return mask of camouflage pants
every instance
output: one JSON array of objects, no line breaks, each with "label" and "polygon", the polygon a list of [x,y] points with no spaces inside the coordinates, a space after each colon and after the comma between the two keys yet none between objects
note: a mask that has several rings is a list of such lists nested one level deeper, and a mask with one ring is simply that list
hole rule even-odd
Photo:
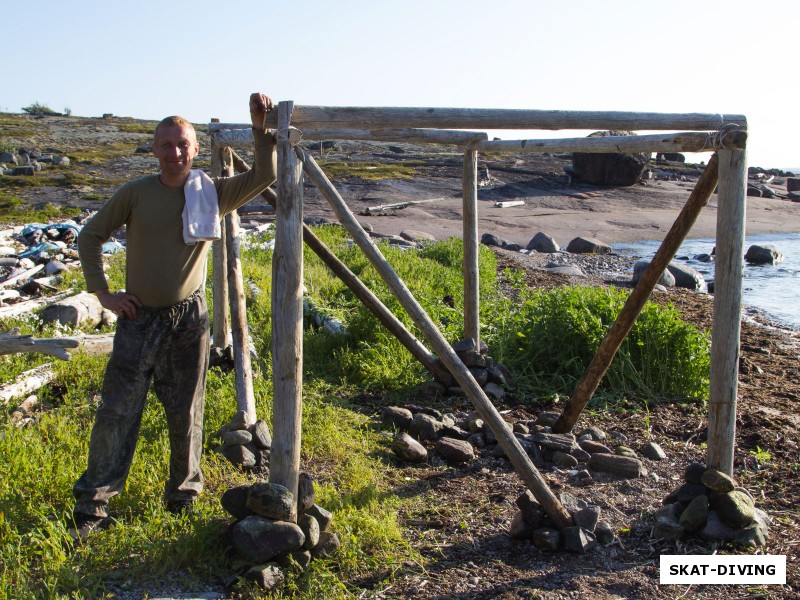
[{"label": "camouflage pants", "polygon": [[201,288],[187,299],[170,307],[156,309],[144,307],[138,309],[136,319],[118,321],[112,353],[104,377],[101,402],[98,408],[90,440],[87,469],[74,485],[75,512],[107,517],[107,502],[124,488],[134,454],[148,391],[152,380],[157,397],[165,409],[170,445],[169,477],[165,485],[165,500],[169,502],[190,499],[202,492],[203,480],[200,465],[206,375],[209,353],[208,315],[204,292]]}]

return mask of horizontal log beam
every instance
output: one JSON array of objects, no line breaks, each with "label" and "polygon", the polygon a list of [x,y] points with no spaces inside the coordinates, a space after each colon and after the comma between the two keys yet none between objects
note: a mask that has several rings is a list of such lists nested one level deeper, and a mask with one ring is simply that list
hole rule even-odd
[{"label": "horizontal log beam", "polygon": [[[487,140],[488,136],[483,132],[456,131],[432,129],[379,129],[375,130],[361,129],[306,129],[302,130],[303,140],[342,140],[444,144],[460,145]],[[208,132],[213,133],[215,143],[220,146],[245,146],[252,145],[253,139],[252,129],[239,124],[210,124]]]},{"label": "horizontal log beam", "polygon": [[[703,131],[719,129],[730,122],[746,129],[747,122],[745,115],[731,114],[628,112],[620,111],[576,111],[509,109],[389,107],[351,107],[295,106],[292,118],[292,124],[302,130],[313,129],[376,129],[399,128],[466,129],[536,129],[549,130],[572,129],[675,130]],[[277,127],[277,111],[272,111],[268,116],[266,126]],[[238,125],[245,128],[250,125]]]},{"label": "horizontal log beam", "polygon": [[470,147],[483,152],[523,152],[534,153],[557,152],[608,153],[687,152],[712,152],[722,148],[731,149],[745,149],[747,132],[743,130],[738,130],[721,136],[716,133],[686,132],[672,134],[573,138],[559,139],[515,140],[501,140],[478,142]]}]

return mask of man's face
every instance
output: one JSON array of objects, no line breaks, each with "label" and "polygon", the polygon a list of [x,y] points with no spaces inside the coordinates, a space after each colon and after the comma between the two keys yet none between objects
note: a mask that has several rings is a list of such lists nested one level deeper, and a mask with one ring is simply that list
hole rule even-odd
[{"label": "man's face", "polygon": [[159,129],[158,133],[154,141],[153,152],[159,161],[161,172],[168,177],[188,177],[194,157],[198,154],[199,148],[193,129],[187,126],[167,126]]}]

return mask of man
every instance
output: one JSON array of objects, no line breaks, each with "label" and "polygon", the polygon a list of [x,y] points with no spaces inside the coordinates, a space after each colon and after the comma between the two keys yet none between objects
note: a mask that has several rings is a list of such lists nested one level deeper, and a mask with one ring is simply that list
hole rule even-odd
[{"label": "man", "polygon": [[[159,162],[160,174],[140,178],[122,186],[81,231],[77,242],[88,290],[96,294],[102,306],[119,316],[113,349],[104,377],[102,394],[90,440],[88,466],[74,486],[73,538],[82,539],[108,524],[108,500],[123,489],[133,457],[147,394],[151,381],[166,414],[170,444],[169,477],[165,485],[164,497],[168,510],[177,514],[190,510],[203,485],[200,463],[206,374],[209,355],[208,316],[204,291],[209,241],[186,242],[186,218],[192,202],[185,199],[193,194],[188,179],[203,177],[208,183],[215,213],[212,225],[219,225],[219,219],[256,196],[275,180],[276,164],[274,139],[262,128],[266,113],[274,108],[271,99],[260,93],[250,95],[250,111],[255,144],[254,168],[247,173],[225,179],[211,180],[191,166],[199,149],[193,125],[181,117],[169,117],[158,123],[152,149]],[[126,225],[126,290],[110,291],[102,267],[102,245],[122,224]]]}]

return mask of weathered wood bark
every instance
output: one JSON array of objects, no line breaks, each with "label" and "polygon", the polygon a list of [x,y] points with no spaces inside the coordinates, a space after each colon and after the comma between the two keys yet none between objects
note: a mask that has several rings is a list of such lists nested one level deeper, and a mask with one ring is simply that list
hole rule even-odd
[{"label": "weathered wood bark", "polygon": [[[453,131],[430,129],[379,129],[375,130],[355,129],[306,129],[301,132],[304,140],[355,140],[393,142],[442,144],[462,145],[487,139],[486,133],[478,132]],[[215,143],[221,146],[250,146],[253,142],[252,129],[248,126],[242,130],[242,125],[228,124],[229,128],[224,128],[227,124],[220,124],[209,128],[213,133]]]},{"label": "weathered wood bark", "polygon": [[35,338],[31,335],[20,336],[18,329],[0,334],[0,355],[26,352],[31,353],[39,353],[53,356],[62,360],[70,360],[71,356],[64,348],[75,348],[79,346],[78,340],[71,338]]},{"label": "weathered wood bark", "polygon": [[[444,382],[448,382],[452,379],[449,372],[405,326],[357,276],[317,237],[309,227],[303,224],[303,241],[354,294],[365,307],[370,310],[387,330],[394,335],[415,358],[438,380]],[[242,172],[249,170],[249,165],[234,152],[233,158],[237,171]],[[268,188],[261,194],[272,206],[276,205],[276,194],[272,189]]]},{"label": "weathered wood bark", "polygon": [[478,227],[478,218],[477,151],[468,149],[464,154],[464,163],[462,187],[463,191],[463,245],[464,251],[463,266],[464,288],[464,338],[471,338],[475,341],[477,349],[480,339],[480,325],[479,321],[480,303],[478,263],[479,242]]},{"label": "weathered wood bark", "polygon": [[708,447],[707,465],[732,475],[735,443],[740,333],[743,257],[745,230],[747,176],[746,155],[744,151],[719,151],[720,171],[715,266],[714,316],[712,326],[711,362],[709,400]]},{"label": "weathered wood bark", "polygon": [[717,183],[718,171],[718,160],[715,153],[711,158],[705,170],[651,262],[627,300],[621,311],[577,385],[573,393],[553,427],[554,432],[569,432],[577,421],[582,411],[595,392],[618,350],[636,320],[664,270],[672,259],[696,220],[700,212],[714,192]]},{"label": "weathered wood bark", "polygon": [[[213,346],[221,348],[227,347],[230,335],[230,325],[228,309],[229,303],[228,296],[226,243],[224,227],[223,226],[221,239],[212,242],[212,267],[213,271],[212,286],[213,309],[212,322],[212,330]],[[222,177],[224,167],[222,153],[222,149],[212,143],[211,162],[211,176]]]},{"label": "weathered wood bark", "polygon": [[79,336],[77,339],[79,343],[79,351],[90,356],[103,355],[110,354],[113,348],[114,333],[104,333],[106,334],[86,335]]},{"label": "weathered wood bark", "polygon": [[572,519],[558,499],[551,491],[503,419],[469,371],[401,280],[363,229],[336,190],[316,163],[310,156],[297,149],[298,155],[303,162],[305,172],[332,206],[342,224],[348,231],[405,309],[470,399],[497,438],[499,443],[526,484],[548,514],[560,528],[572,525]]},{"label": "weathered wood bark", "polygon": [[48,363],[22,373],[17,377],[13,383],[8,383],[0,386],[0,404],[4,405],[14,399],[26,397],[46,385],[55,378],[55,374],[50,363]]},{"label": "weathered wood bark", "polygon": [[[655,113],[612,111],[563,111],[516,109],[487,109],[416,107],[348,107],[296,106],[293,115],[293,124],[302,130],[311,129],[376,129],[399,128],[456,129],[533,129],[553,130],[566,129],[679,130],[700,131],[717,130],[727,123],[731,123],[746,127],[746,119],[743,115],[727,114],[679,113]],[[277,117],[273,114],[268,117],[268,127],[276,127]],[[250,128],[249,123],[234,126],[240,129]]]},{"label": "weathered wood bark", "polygon": [[48,297],[24,301],[8,306],[0,307],[0,319],[9,319],[24,314],[30,313],[57,302],[72,295],[75,291],[71,289]]},{"label": "weathered wood bark", "polygon": [[44,269],[44,265],[38,265],[30,269],[17,269],[11,272],[7,278],[0,282],[0,288],[5,288],[26,282]]},{"label": "weathered wood bark", "polygon": [[247,319],[238,231],[239,218],[235,211],[225,217],[226,240],[227,276],[229,289],[231,330],[232,330],[236,388],[237,407],[239,411],[245,411],[247,415],[247,422],[251,424],[256,422],[256,413],[250,353],[250,339]]},{"label": "weathered wood bark", "polygon": [[739,149],[744,147],[747,133],[743,130],[724,136],[718,136],[714,133],[685,132],[676,134],[621,136],[590,138],[540,139],[522,140],[497,140],[474,143],[471,147],[484,152],[527,152],[532,153],[555,152],[603,153],[680,152],[693,152],[714,151],[721,148]]},{"label": "weathered wood bark", "polygon": [[272,316],[273,371],[274,391],[273,428],[274,433],[270,469],[270,482],[285,486],[297,498],[300,458],[302,403],[302,293],[303,277],[302,210],[303,186],[301,165],[292,148],[288,132],[292,115],[293,102],[281,102],[277,111],[280,115],[278,131],[278,188],[276,212],[276,235],[273,259]]}]

